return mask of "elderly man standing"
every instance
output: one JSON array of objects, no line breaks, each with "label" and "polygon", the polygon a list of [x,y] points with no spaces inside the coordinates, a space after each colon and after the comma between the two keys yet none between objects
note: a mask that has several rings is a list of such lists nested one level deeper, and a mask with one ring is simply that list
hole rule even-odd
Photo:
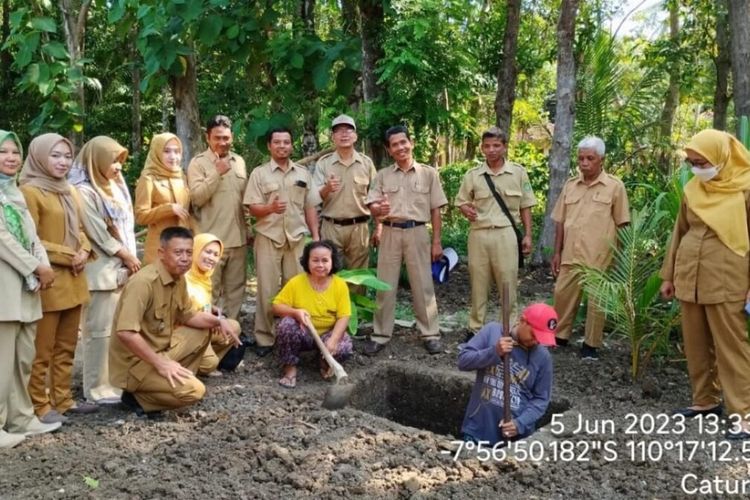
[{"label": "elderly man standing", "polygon": [[[383,231],[378,254],[377,277],[392,286],[391,290],[377,293],[377,308],[374,319],[374,331],[371,339],[365,344],[364,353],[371,356],[379,352],[391,338],[394,326],[396,299],[401,263],[405,262],[412,293],[413,307],[417,324],[426,349],[431,354],[438,354],[443,350],[440,341],[437,305],[432,281],[430,260],[434,261],[442,257],[440,208],[448,203],[436,169],[416,162],[412,156],[413,144],[406,128],[400,125],[389,128],[385,134],[387,148],[396,163],[379,171],[370,189],[367,200],[373,215],[382,219]],[[430,221],[432,226],[432,236],[431,240],[426,225]]]},{"label": "elderly man standing", "polygon": [[[493,127],[482,134],[481,150],[486,158],[482,165],[469,170],[463,178],[455,203],[471,224],[468,240],[468,255],[471,286],[471,310],[469,318],[469,329],[473,334],[485,325],[488,295],[493,279],[499,293],[503,282],[509,283],[509,303],[511,307],[511,315],[516,316],[516,295],[520,254],[527,255],[532,249],[531,230],[531,208],[536,202],[526,170],[521,166],[504,158],[507,151],[507,135],[497,127]],[[523,228],[523,239],[518,239],[521,224]]]},{"label": "elderly man standing", "polygon": [[[554,293],[554,303],[559,319],[556,335],[558,345],[567,345],[572,332],[572,326],[582,297],[582,287],[576,275],[574,265],[581,264],[601,269],[608,267],[612,258],[611,245],[616,242],[617,228],[629,224],[630,218],[627,194],[622,181],[602,170],[605,152],[604,142],[600,138],[591,136],[585,138],[579,143],[577,160],[580,176],[567,180],[551,216],[556,223],[555,251],[552,261],[552,273],[557,278]],[[586,320],[584,341],[581,348],[581,358],[591,360],[599,359],[597,350],[602,344],[604,317],[593,302],[589,300]]]},{"label": "elderly man standing", "polygon": [[205,312],[194,312],[188,294],[184,275],[190,268],[192,262],[193,236],[190,230],[180,227],[168,227],[161,232],[158,261],[146,266],[130,278],[123,290],[114,313],[113,329],[115,334],[111,343],[109,356],[110,378],[112,384],[123,389],[122,403],[139,415],[162,410],[179,408],[199,401],[205,395],[205,386],[195,376],[210,340],[210,329],[217,328],[236,345],[240,343],[227,319]]},{"label": "elderly man standing", "polygon": [[238,320],[246,283],[247,231],[242,200],[248,177],[244,159],[231,151],[233,138],[230,119],[222,115],[218,115],[210,119],[206,127],[206,137],[209,148],[193,158],[188,168],[188,181],[195,220],[201,233],[210,233],[218,237],[224,245],[224,252],[221,260],[215,268],[212,277],[213,303],[223,300],[224,314],[231,319]]},{"label": "elderly man standing", "polygon": [[248,205],[250,214],[256,217],[254,250],[258,288],[256,298],[255,328],[256,354],[266,356],[272,351],[275,339],[271,301],[289,279],[302,271],[300,260],[304,246],[305,235],[309,232],[314,240],[319,241],[317,207],[320,199],[312,184],[312,178],[309,170],[289,160],[293,150],[291,130],[284,128],[274,128],[267,135],[267,144],[271,157],[270,161],[255,168],[250,175],[244,198],[244,204]]},{"label": "elderly man standing", "polygon": [[336,151],[325,155],[318,160],[314,178],[314,184],[322,200],[321,222],[321,238],[332,241],[343,256],[345,269],[369,268],[369,227],[370,211],[366,203],[367,191],[376,174],[375,166],[370,158],[354,149],[357,138],[355,121],[349,116],[341,114],[332,121],[332,136]]}]

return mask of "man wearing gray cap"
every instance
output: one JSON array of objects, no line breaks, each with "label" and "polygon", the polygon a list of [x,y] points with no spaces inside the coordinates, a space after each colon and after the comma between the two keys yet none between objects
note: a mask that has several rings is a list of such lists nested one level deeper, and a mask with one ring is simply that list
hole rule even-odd
[{"label": "man wearing gray cap", "polygon": [[369,227],[370,211],[365,201],[370,184],[376,173],[372,160],[354,149],[357,138],[355,121],[350,116],[341,114],[332,121],[332,138],[336,151],[323,156],[318,160],[314,177],[314,185],[322,198],[321,225],[321,239],[329,239],[337,246],[344,258],[344,267],[348,269],[367,268],[369,263]]}]

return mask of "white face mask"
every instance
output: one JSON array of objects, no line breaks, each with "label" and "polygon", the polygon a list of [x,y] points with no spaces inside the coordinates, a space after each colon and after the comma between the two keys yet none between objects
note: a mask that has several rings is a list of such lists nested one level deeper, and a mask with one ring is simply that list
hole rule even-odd
[{"label": "white face mask", "polygon": [[702,168],[696,167],[694,166],[690,168],[692,172],[701,182],[707,182],[709,181],[718,175],[718,168],[714,166],[709,166]]}]

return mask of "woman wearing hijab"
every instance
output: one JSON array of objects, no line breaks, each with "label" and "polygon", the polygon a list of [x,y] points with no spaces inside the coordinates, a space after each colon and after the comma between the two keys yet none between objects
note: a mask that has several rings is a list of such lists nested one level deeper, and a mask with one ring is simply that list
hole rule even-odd
[{"label": "woman wearing hijab", "polygon": [[22,163],[21,143],[13,132],[0,130],[0,281],[3,285],[3,306],[0,310],[0,448],[11,448],[22,442],[29,435],[53,431],[62,426],[60,422],[48,424],[41,423],[35,415],[27,387],[35,354],[34,341],[38,321],[42,316],[42,304],[39,290],[49,288],[54,281],[55,275],[42,244],[36,234],[36,229],[23,196],[16,185],[16,175]]},{"label": "woman wearing hijab", "polygon": [[123,285],[129,276],[139,270],[140,262],[136,256],[133,208],[131,198],[121,170],[129,152],[114,139],[104,136],[98,136],[86,143],[79,152],[68,179],[77,189],[82,198],[84,215],[82,221],[94,252],[98,258],[87,263],[85,269],[91,299],[83,314],[82,332],[83,348],[83,390],[86,400],[99,404],[115,404],[120,402],[121,390],[109,384],[108,356],[113,314]]},{"label": "woman wearing hijab", "polygon": [[145,244],[143,263],[148,265],[156,260],[160,234],[163,229],[173,226],[192,227],[189,212],[189,191],[185,177],[181,167],[182,147],[179,137],[170,133],[163,133],[153,136],[145,165],[137,184],[135,195],[135,219],[138,224],[149,226]]},{"label": "woman wearing hijab", "polygon": [[685,186],[683,198],[661,274],[663,281],[661,292],[666,299],[676,297],[681,303],[684,347],[692,390],[692,404],[675,412],[686,417],[722,413],[721,399],[722,391],[726,408],[731,415],[728,439],[750,439],[750,346],[747,341],[747,328],[744,310],[750,298],[749,227],[750,215],[750,155],[738,140],[729,134],[715,130],[705,130],[695,135],[685,147],[686,160],[695,176]]},{"label": "woman wearing hijab", "polygon": [[[195,236],[193,245],[192,266],[185,276],[188,292],[195,310],[206,312],[211,312],[216,315],[222,315],[223,311],[212,304],[212,282],[211,277],[223,254],[223,243],[215,236],[208,233],[203,233]],[[211,331],[211,341],[203,357],[198,371],[199,375],[219,376],[220,372],[216,371],[221,360],[232,346],[231,339],[227,339],[220,331]],[[239,337],[240,325],[236,320],[228,319],[229,323]]]},{"label": "woman wearing hijab", "polygon": [[63,414],[90,413],[98,409],[95,405],[74,402],[71,387],[74,354],[77,342],[82,306],[90,299],[83,268],[90,256],[91,248],[81,225],[81,204],[77,192],[65,179],[73,159],[73,146],[67,139],[57,134],[42,134],[31,141],[28,154],[21,172],[19,182],[30,213],[35,223],[38,235],[55,272],[55,282],[53,286],[41,292],[43,316],[38,324],[35,342],[36,353],[32,368],[28,389],[36,413],[44,423],[64,421]]}]

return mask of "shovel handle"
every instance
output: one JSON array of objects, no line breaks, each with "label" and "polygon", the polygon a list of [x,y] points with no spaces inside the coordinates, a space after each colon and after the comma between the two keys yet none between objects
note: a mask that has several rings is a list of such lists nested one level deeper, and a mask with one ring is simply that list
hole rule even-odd
[{"label": "shovel handle", "polygon": [[[512,419],[510,401],[511,370],[510,369],[510,354],[505,354],[502,356],[503,362],[503,402],[504,421],[509,423]],[[502,285],[502,318],[503,336],[510,336],[510,306],[509,301],[510,287],[508,282],[504,282]]]},{"label": "shovel handle", "polygon": [[310,320],[307,317],[305,321],[305,326],[309,329],[314,341],[321,352],[328,365],[333,368],[336,378],[340,379],[348,376],[342,366],[335,360],[328,349]]}]

